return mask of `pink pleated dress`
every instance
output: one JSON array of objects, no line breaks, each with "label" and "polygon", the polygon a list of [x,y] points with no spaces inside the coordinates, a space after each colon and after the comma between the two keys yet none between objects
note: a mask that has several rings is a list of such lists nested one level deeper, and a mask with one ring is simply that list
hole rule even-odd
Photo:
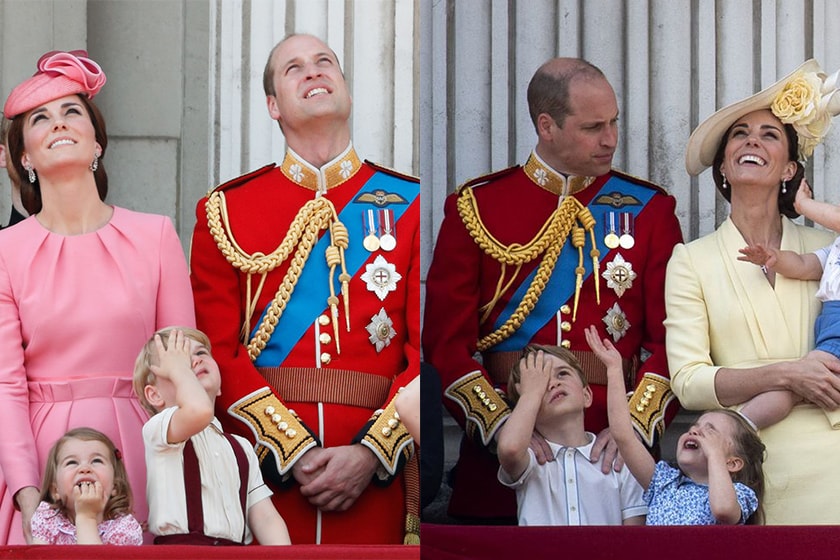
[{"label": "pink pleated dress", "polygon": [[174,325],[195,326],[195,318],[187,265],[178,236],[169,218],[115,207],[110,222],[95,232],[67,237],[48,231],[33,217],[0,232],[0,427],[0,463],[5,484],[0,484],[0,544],[23,544],[20,514],[15,511],[12,496],[24,486],[40,486],[46,457],[52,444],[68,430],[84,425],[101,431],[110,437],[122,453],[133,493],[135,517],[143,524],[148,516],[142,427],[148,416],[132,392],[133,364],[141,348],[157,329]]}]

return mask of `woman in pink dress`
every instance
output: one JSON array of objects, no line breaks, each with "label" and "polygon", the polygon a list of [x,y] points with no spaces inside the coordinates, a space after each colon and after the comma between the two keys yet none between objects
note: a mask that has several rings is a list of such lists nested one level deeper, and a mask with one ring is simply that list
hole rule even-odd
[{"label": "woman in pink dress", "polygon": [[38,73],[14,88],[4,106],[4,115],[12,120],[7,141],[12,163],[22,179],[22,199],[30,217],[14,227],[0,231],[0,423],[5,431],[0,441],[0,462],[6,487],[0,505],[0,543],[19,544],[31,541],[29,522],[39,502],[39,488],[47,454],[53,443],[72,427],[89,426],[106,434],[122,452],[134,493],[134,514],[141,523],[147,520],[144,453],[141,430],[147,416],[132,392],[133,361],[142,346],[157,329],[174,324],[194,326],[193,301],[184,254],[171,221],[168,217],[134,212],[105,204],[107,178],[102,161],[107,147],[105,123],[91,99],[106,81],[101,68],[82,51],[46,53],[38,62]]}]

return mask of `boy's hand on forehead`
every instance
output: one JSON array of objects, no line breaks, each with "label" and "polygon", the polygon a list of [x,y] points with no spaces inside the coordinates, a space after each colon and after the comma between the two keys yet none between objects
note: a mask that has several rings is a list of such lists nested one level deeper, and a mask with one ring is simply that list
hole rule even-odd
[{"label": "boy's hand on forehead", "polygon": [[155,344],[157,352],[158,361],[158,365],[151,365],[152,372],[158,377],[169,378],[174,374],[180,370],[185,370],[192,373],[192,363],[190,339],[184,335],[183,331],[175,329],[169,333],[166,346],[164,345],[160,334],[155,334]]},{"label": "boy's hand on forehead", "polygon": [[546,391],[551,375],[552,367],[548,359],[542,350],[530,353],[522,358],[520,362],[520,393],[523,394],[527,391],[533,391],[542,393]]}]

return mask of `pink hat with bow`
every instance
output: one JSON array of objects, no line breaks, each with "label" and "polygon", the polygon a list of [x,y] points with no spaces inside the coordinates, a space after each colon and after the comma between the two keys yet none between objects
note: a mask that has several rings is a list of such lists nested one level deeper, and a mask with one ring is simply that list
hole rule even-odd
[{"label": "pink hat with bow", "polygon": [[68,52],[52,51],[42,55],[37,64],[38,70],[34,75],[14,88],[7,99],[4,108],[4,115],[10,119],[55,99],[74,94],[85,94],[92,99],[100,90],[106,81],[106,76],[98,64],[89,58],[86,50],[74,50]]}]

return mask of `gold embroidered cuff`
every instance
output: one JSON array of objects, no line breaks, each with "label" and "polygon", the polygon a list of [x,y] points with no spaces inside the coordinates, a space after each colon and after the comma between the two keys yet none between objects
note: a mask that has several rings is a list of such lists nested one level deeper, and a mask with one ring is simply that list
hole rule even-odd
[{"label": "gold embroidered cuff", "polygon": [[413,440],[405,426],[401,421],[395,406],[395,399],[392,399],[384,410],[377,410],[372,417],[368,428],[359,443],[369,448],[376,455],[385,471],[392,477],[396,474],[401,462],[408,460],[414,451]]},{"label": "gold embroidered cuff", "polygon": [[487,379],[477,370],[457,380],[446,389],[445,394],[462,408],[466,417],[465,429],[468,437],[476,441],[480,441],[485,447],[489,446],[496,431],[506,419],[510,413],[510,408],[499,393],[492,387]]},{"label": "gold embroidered cuff", "polygon": [[267,387],[249,394],[233,404],[228,409],[228,413],[248,425],[254,434],[257,442],[274,453],[280,476],[286,475],[304,452],[318,445],[317,440],[301,422],[293,411],[289,409]]},{"label": "gold embroidered cuff", "polygon": [[664,417],[667,406],[675,397],[671,390],[669,380],[662,376],[648,372],[644,374],[643,379],[629,399],[629,406],[631,417],[635,428],[647,446],[652,448],[657,437],[661,437],[664,431]]}]

